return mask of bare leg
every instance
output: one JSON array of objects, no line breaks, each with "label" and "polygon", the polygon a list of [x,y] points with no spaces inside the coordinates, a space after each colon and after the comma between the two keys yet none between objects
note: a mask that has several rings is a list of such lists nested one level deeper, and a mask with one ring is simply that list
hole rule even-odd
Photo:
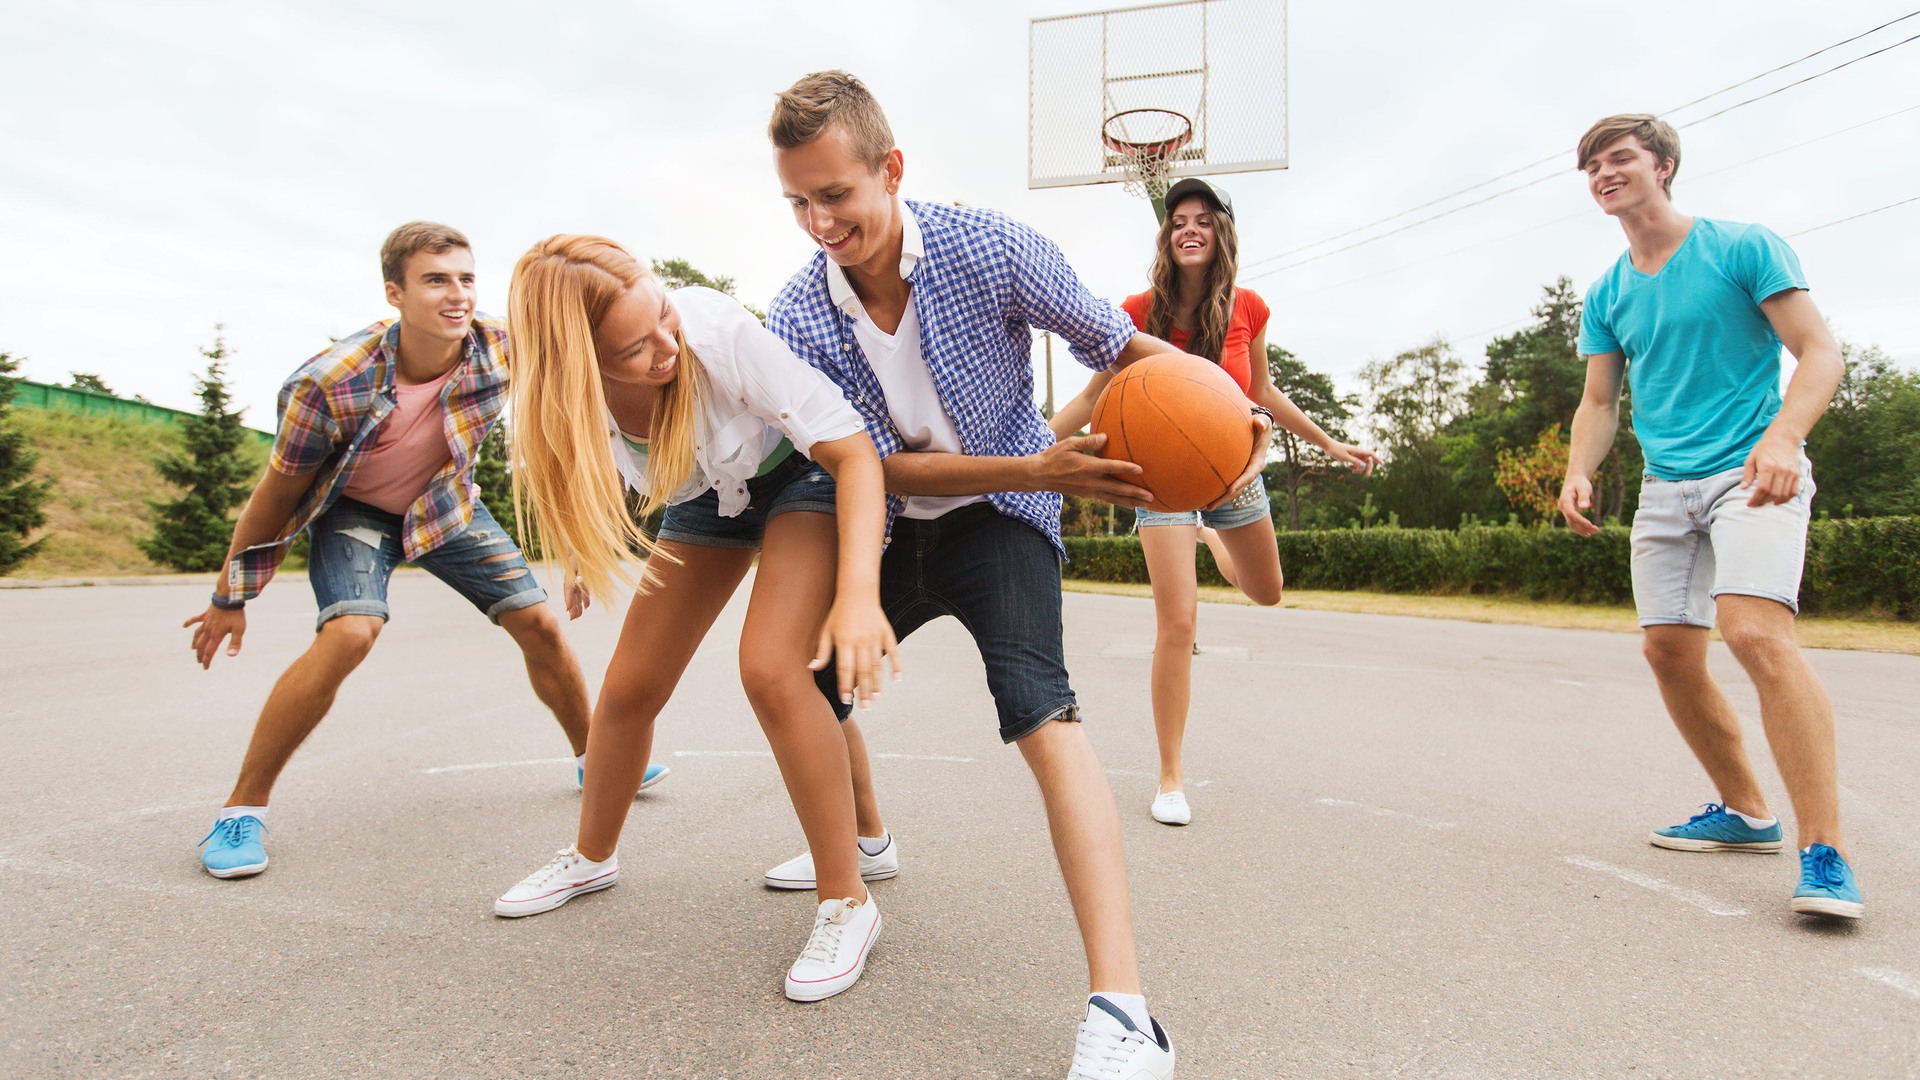
[{"label": "bare leg", "polygon": [[741,680],[774,754],[814,859],[818,894],[821,900],[849,898],[865,902],[868,894],[859,875],[850,745],[807,665],[812,658],[817,634],[834,599],[836,522],[830,514],[791,511],[770,520],[740,643]]},{"label": "bare leg", "polygon": [[601,862],[614,854],[626,816],[639,789],[650,754],[654,722],[702,640],[750,567],[752,549],[703,547],[670,541],[661,544],[661,554],[650,559],[644,575],[651,591],[634,596],[596,704],[587,739],[587,760],[577,850],[588,859]]},{"label": "bare leg", "polygon": [[581,669],[551,609],[543,603],[502,613],[499,622],[521,648],[532,688],[539,700],[549,708],[562,728],[576,756],[586,751],[589,722],[589,703]]},{"label": "bare leg", "polygon": [[283,674],[276,683],[259,716],[228,806],[266,806],[277,777],[298,747],[328,712],[343,681],[368,655],[385,621],[378,616],[344,615],[331,619],[321,627],[312,645]]},{"label": "bare leg", "polygon": [[1666,625],[1645,627],[1643,649],[1672,720],[1713,783],[1723,805],[1756,818],[1770,817],[1743,744],[1739,718],[1707,669],[1708,630],[1696,626]]},{"label": "bare leg", "polygon": [[[1220,535],[1215,529],[1203,525],[1198,527],[1198,540],[1206,545],[1214,560],[1217,569],[1228,584],[1237,587],[1238,583],[1237,572],[1232,554],[1222,541]],[[1146,530],[1141,530],[1143,537]]]},{"label": "bare leg", "polygon": [[1834,721],[1825,688],[1798,648],[1792,609],[1775,601],[1752,596],[1723,595],[1717,599],[1718,619],[1727,644],[1754,682],[1760,698],[1763,726],[1793,806],[1798,830],[1797,846],[1803,849],[1813,843],[1827,844],[1847,856],[1840,832]]},{"label": "bare leg", "polygon": [[1282,596],[1284,580],[1277,547],[1277,538],[1270,517],[1217,533],[1218,549],[1211,545],[1218,563],[1221,548],[1225,549],[1235,570],[1233,582],[1251,601],[1262,606],[1272,606],[1278,604]]},{"label": "bare leg", "polygon": [[1090,992],[1141,993],[1126,871],[1118,816],[1111,790],[1081,723],[1049,722],[1017,743],[1037,781],[1046,806],[1051,836],[1089,961]]},{"label": "bare leg", "polygon": [[861,837],[878,838],[886,835],[886,830],[878,805],[872,775],[870,756],[863,732],[854,718],[850,717],[839,726],[845,742],[851,772],[857,833]]},{"label": "bare leg", "polygon": [[1145,527],[1138,530],[1152,588],[1156,619],[1156,636],[1150,680],[1150,697],[1159,750],[1159,790],[1163,793],[1183,790],[1182,747],[1190,708],[1192,659],[1197,623],[1197,591],[1195,565],[1195,527],[1188,524]]}]

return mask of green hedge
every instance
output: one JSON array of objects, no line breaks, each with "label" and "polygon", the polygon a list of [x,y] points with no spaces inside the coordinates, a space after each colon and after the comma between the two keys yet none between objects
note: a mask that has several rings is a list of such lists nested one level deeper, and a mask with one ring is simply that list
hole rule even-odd
[{"label": "green hedge", "polygon": [[[1384,528],[1279,533],[1278,540],[1288,583],[1297,588],[1441,594],[1501,594],[1567,602],[1615,604],[1630,602],[1629,529],[1610,526],[1593,538],[1579,538],[1565,528],[1481,527],[1448,530]],[[1920,618],[1920,516],[1815,522],[1811,527],[1802,605],[1808,611],[1886,614],[1909,620]],[[1146,566],[1136,536],[1067,538],[1067,576],[1101,581],[1146,582]],[[1224,584],[1204,546],[1199,551],[1199,577],[1204,584]]]}]

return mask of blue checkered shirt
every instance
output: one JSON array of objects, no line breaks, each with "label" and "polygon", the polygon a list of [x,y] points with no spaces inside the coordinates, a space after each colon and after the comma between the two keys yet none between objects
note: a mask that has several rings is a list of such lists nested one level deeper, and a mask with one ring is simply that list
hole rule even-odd
[{"label": "blue checkered shirt", "polygon": [[[1087,291],[1056,245],[1031,228],[995,211],[912,201],[907,203],[921,230],[925,253],[908,276],[921,332],[921,352],[966,455],[1021,457],[1047,450],[1055,439],[1034,403],[1031,330],[1036,327],[1059,334],[1079,362],[1096,372],[1108,369],[1136,331],[1128,315]],[[881,458],[903,449],[880,385],[853,334],[854,317],[832,304],[823,252],[817,252],[768,305],[767,325],[801,357],[835,381],[860,413]],[[1001,492],[987,495],[996,510],[1039,529],[1064,554],[1059,535],[1061,498],[1057,493]],[[888,495],[888,530],[905,501]]]}]

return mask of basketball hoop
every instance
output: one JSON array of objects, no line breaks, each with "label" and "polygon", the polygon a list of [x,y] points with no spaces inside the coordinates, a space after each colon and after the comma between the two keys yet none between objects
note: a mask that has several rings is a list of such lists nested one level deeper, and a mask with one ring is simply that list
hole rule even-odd
[{"label": "basketball hoop", "polygon": [[1188,117],[1172,110],[1159,108],[1136,108],[1117,113],[1107,119],[1102,128],[1102,143],[1116,160],[1111,163],[1124,166],[1124,189],[1130,193],[1158,200],[1165,195],[1175,160],[1192,139],[1192,124]]}]

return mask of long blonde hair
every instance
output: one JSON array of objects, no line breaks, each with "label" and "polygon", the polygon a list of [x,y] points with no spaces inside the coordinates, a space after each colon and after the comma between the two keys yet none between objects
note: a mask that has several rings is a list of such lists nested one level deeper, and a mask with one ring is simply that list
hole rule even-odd
[{"label": "long blonde hair", "polygon": [[[1215,256],[1204,274],[1202,297],[1195,310],[1194,324],[1185,351],[1221,363],[1225,337],[1232,315],[1237,267],[1237,235],[1231,215],[1208,205],[1215,229]],[[1172,253],[1173,207],[1167,207],[1167,215],[1158,232],[1155,257],[1150,270],[1150,299],[1146,332],[1153,337],[1168,341],[1174,324],[1178,276]]]},{"label": "long blonde hair", "polygon": [[[635,550],[653,556],[658,550],[630,512],[607,430],[609,416],[593,331],[614,300],[650,273],[644,265],[612,241],[598,236],[561,234],[538,243],[520,259],[513,272],[509,294],[509,338],[513,357],[511,461],[515,512],[540,556],[577,572],[590,593],[605,597],[619,584],[636,584],[626,561]],[[694,467],[694,443],[699,405],[707,390],[703,368],[679,334],[678,377],[664,387],[655,407],[641,517],[663,506],[685,484]]]}]

